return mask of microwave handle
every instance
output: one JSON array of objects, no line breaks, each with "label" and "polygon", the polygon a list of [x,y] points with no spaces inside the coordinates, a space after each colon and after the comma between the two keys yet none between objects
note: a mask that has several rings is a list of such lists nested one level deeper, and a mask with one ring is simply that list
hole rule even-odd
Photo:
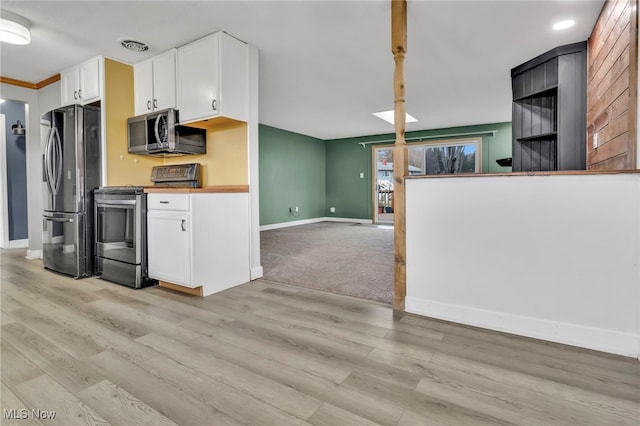
[{"label": "microwave handle", "polygon": [[159,133],[159,123],[162,116],[161,114],[158,114],[155,120],[154,128],[154,132],[157,145],[161,143],[161,139]]}]

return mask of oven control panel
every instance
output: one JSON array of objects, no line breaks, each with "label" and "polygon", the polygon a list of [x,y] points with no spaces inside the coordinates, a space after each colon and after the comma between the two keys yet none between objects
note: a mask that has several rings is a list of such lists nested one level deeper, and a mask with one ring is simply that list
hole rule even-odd
[{"label": "oven control panel", "polygon": [[201,167],[199,163],[191,163],[189,164],[169,165],[155,166],[152,168],[151,179],[155,186],[202,187],[201,174]]}]

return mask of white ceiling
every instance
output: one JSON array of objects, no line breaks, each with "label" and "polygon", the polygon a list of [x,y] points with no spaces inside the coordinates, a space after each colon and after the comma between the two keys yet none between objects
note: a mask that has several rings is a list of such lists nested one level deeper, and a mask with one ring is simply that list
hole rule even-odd
[{"label": "white ceiling", "polygon": [[[324,139],[393,133],[393,126],[375,117],[370,113],[393,108],[393,61],[390,38],[390,1],[139,1],[1,1],[0,8],[22,16],[32,22],[32,43],[26,46],[0,45],[0,75],[35,83],[99,53],[127,63],[134,63],[218,30],[223,30],[257,47],[260,52],[260,123]],[[511,121],[510,69],[554,47],[588,39],[604,1],[477,1],[410,1],[408,5],[408,50],[405,62],[407,111],[420,121],[407,125],[407,131],[506,121]],[[125,36],[150,43],[150,52],[132,53],[119,46],[118,38]],[[551,26],[556,20],[574,18],[577,25],[562,32],[552,31]]]}]

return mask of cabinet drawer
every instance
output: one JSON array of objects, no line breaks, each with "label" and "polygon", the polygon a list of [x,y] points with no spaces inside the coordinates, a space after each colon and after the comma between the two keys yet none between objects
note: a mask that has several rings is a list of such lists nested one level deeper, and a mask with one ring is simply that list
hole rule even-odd
[{"label": "cabinet drawer", "polygon": [[165,210],[186,211],[190,211],[189,194],[168,194],[157,193],[155,194],[148,194],[147,203],[148,210]]}]

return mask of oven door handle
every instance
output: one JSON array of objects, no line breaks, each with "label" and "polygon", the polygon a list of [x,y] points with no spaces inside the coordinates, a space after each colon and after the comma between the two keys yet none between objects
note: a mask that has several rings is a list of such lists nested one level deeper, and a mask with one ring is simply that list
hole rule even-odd
[{"label": "oven door handle", "polygon": [[134,199],[135,200],[107,200],[109,201],[101,200],[97,200],[95,204],[99,207],[104,206],[120,206],[135,205],[138,201]]}]

